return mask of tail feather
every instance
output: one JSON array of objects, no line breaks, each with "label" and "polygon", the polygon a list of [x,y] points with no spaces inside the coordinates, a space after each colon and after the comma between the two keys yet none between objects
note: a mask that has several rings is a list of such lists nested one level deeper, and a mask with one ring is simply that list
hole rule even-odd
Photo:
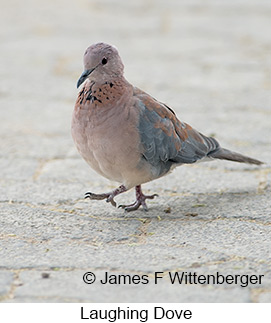
[{"label": "tail feather", "polygon": [[251,158],[235,152],[219,147],[218,149],[214,151],[209,153],[208,156],[209,157],[213,158],[218,159],[228,160],[241,163],[247,163],[251,164],[260,165],[264,163],[260,161],[259,160]]}]

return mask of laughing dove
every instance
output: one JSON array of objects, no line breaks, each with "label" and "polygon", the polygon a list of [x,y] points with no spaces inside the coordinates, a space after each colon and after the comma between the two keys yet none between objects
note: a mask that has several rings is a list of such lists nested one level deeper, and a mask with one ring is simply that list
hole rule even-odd
[{"label": "laughing dove", "polygon": [[84,71],[78,81],[77,86],[83,85],[78,94],[72,118],[72,136],[79,152],[89,165],[99,174],[109,179],[121,183],[119,187],[108,193],[96,194],[90,192],[86,193],[86,197],[95,200],[105,199],[116,207],[114,197],[134,187],[136,192],[136,201],[129,205],[120,205],[127,211],[137,210],[141,205],[147,211],[146,199],[153,199],[157,194],[147,196],[142,193],[141,184],[157,179],[169,173],[174,167],[185,164],[191,164],[201,160],[222,159],[259,165],[263,162],[242,155],[220,147],[216,139],[207,137],[195,130],[189,125],[180,121],[171,108],[155,99],[143,91],[130,84],[123,75],[124,66],[116,48],[104,43],[96,43],[87,48],[84,55]]}]

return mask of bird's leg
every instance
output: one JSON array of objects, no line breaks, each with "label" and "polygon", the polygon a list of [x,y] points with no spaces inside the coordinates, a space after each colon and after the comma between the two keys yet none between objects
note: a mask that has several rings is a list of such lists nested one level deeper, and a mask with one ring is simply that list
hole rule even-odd
[{"label": "bird's leg", "polygon": [[148,208],[145,201],[147,199],[152,199],[157,196],[158,196],[157,194],[149,195],[145,195],[143,194],[141,189],[141,185],[137,185],[135,188],[136,196],[136,200],[133,204],[127,205],[120,205],[119,207],[123,208],[124,210],[128,212],[136,210],[141,206],[143,207],[144,211],[148,211]]},{"label": "bird's leg", "polygon": [[97,194],[89,192],[85,193],[85,198],[88,198],[92,200],[101,200],[106,199],[106,202],[110,202],[112,205],[116,207],[116,202],[114,201],[114,197],[122,193],[127,191],[127,188],[123,185],[122,185],[110,192],[106,193]]}]

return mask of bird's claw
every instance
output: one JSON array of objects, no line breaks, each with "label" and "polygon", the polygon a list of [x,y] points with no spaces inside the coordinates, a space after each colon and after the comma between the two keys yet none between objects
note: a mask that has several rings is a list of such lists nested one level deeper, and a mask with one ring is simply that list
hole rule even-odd
[{"label": "bird's claw", "polygon": [[[125,212],[128,212],[136,210],[141,206],[142,206],[144,211],[147,212],[148,208],[146,204],[146,199],[153,199],[159,195],[157,194],[149,195],[145,195],[142,193],[141,186],[139,185],[137,186],[136,187],[136,200],[134,203],[127,205],[120,205],[117,207],[124,209]],[[85,198],[88,198],[92,200],[101,200],[105,199],[107,203],[111,202],[112,206],[116,207],[116,202],[114,201],[114,197],[128,190],[126,188],[123,184],[121,186],[112,191],[112,192],[97,194],[90,192],[85,193]]]},{"label": "bird's claw", "polygon": [[148,212],[148,208],[145,201],[147,199],[153,199],[158,196],[158,194],[148,195],[140,194],[142,195],[137,196],[137,198],[135,202],[131,204],[127,205],[119,205],[118,208],[120,208],[124,209],[125,212],[130,212],[136,210],[141,206],[142,206],[144,211],[147,212]]},{"label": "bird's claw", "polygon": [[105,193],[101,194],[96,194],[91,192],[87,192],[86,194],[85,192],[85,199],[88,198],[92,200],[102,200],[109,197],[109,194]]},{"label": "bird's claw", "polygon": [[106,199],[106,202],[110,203],[109,202],[113,205],[112,206],[116,207],[116,202],[114,200],[114,196],[112,194]]},{"label": "bird's claw", "polygon": [[90,192],[85,193],[85,198],[88,198],[92,200],[101,200],[106,199],[106,202],[111,203],[115,208],[116,206],[116,202],[114,201],[114,197],[126,191],[127,190],[125,186],[123,185],[121,185],[121,186],[110,192],[106,193],[97,194]]},{"label": "bird's claw", "polygon": [[112,193],[108,193],[96,194],[91,192],[87,192],[86,194],[85,192],[85,199],[88,198],[92,200],[101,200],[106,199],[106,202],[110,202],[115,208],[116,206],[116,202],[114,201],[114,197]]}]

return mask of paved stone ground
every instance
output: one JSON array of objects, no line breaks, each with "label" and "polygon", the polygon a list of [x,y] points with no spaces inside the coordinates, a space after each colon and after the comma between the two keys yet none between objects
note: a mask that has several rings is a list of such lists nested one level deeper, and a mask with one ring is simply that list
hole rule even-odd
[{"label": "paved stone ground", "polygon": [[[271,302],[271,222],[270,189],[271,167],[271,5],[269,0],[211,0],[163,1],[139,0],[133,1],[85,0],[73,1],[57,0],[37,1],[1,0],[0,29],[2,62],[0,66],[1,83],[0,88],[1,115],[0,122],[0,208],[0,301],[5,302],[239,302]],[[70,133],[70,120],[77,91],[75,86],[82,69],[82,55],[87,45],[100,40],[117,45],[126,65],[126,77],[133,83],[174,108],[180,118],[207,135],[215,135],[225,147],[259,158],[267,163],[262,168],[225,162],[216,162],[180,167],[167,177],[145,185],[145,192],[158,193],[159,197],[149,203],[150,210],[147,214],[140,210],[126,216],[121,211],[101,202],[83,200],[84,193],[89,190],[102,193],[116,185],[98,176],[88,167],[75,150]],[[153,285],[153,272],[158,271],[168,272],[177,270],[211,274],[218,271],[224,274],[264,274],[263,284],[243,288],[239,286],[171,285],[167,277],[158,285]],[[147,274],[152,277],[149,285],[85,285],[81,278],[85,271],[93,271],[99,279],[107,271],[114,274]],[[119,203],[132,202],[134,193],[129,192],[116,198]]]}]

